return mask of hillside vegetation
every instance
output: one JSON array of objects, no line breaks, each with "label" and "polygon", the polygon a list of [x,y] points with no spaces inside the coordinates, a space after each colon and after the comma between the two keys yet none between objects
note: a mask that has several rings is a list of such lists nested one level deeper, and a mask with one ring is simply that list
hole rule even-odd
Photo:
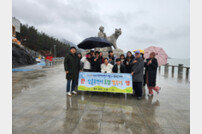
[{"label": "hillside vegetation", "polygon": [[38,31],[35,27],[21,24],[21,32],[19,33],[17,33],[17,39],[21,41],[22,45],[40,53],[43,55],[45,55],[47,53],[52,52],[53,55],[54,53],[54,45],[56,45],[56,56],[59,57],[64,57],[67,53],[70,47],[70,45],[68,44],[66,44],[53,37],[50,36],[42,32],[38,32]]}]

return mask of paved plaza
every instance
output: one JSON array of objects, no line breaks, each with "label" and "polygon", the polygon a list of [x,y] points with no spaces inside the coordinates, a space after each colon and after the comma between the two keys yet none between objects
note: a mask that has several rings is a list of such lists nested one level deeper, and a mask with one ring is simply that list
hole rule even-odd
[{"label": "paved plaza", "polygon": [[[163,88],[158,96],[155,92],[153,97],[144,96],[140,101],[130,95],[105,93],[99,93],[79,92],[78,95],[70,97],[65,94],[66,83],[65,74],[63,65],[59,65],[52,68],[45,68],[38,70],[27,72],[13,72],[13,82],[12,105],[12,116],[13,120],[12,122],[13,134],[190,134],[190,84],[188,80],[169,77],[165,77],[161,74],[158,74],[157,79],[157,84]],[[148,92],[146,88],[146,95]]]}]

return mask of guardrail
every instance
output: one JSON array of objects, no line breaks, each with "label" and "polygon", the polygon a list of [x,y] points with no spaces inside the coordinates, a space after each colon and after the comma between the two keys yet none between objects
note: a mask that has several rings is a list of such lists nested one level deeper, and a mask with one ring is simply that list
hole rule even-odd
[{"label": "guardrail", "polygon": [[[172,77],[173,77],[175,73],[174,72],[176,71],[174,71],[176,67],[178,70],[178,78],[183,78],[183,69],[186,69],[186,79],[190,78],[189,77],[190,67],[184,67],[184,65],[182,64],[178,64],[178,66],[174,65],[169,65],[168,62],[165,66],[164,64],[164,75],[168,75],[169,69],[170,66],[172,70],[171,71]],[[159,73],[161,70],[161,66],[159,66]]]},{"label": "guardrail", "polygon": [[61,64],[64,62],[64,58],[53,58],[53,60],[52,61],[46,60],[45,61],[45,65],[46,67],[50,67]]}]

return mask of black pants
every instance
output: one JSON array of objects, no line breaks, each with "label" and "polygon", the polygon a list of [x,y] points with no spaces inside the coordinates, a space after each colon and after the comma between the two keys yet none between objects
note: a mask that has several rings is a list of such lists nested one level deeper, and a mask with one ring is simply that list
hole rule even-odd
[{"label": "black pants", "polygon": [[138,97],[142,97],[142,82],[133,82],[133,90],[137,96]]},{"label": "black pants", "polygon": [[83,69],[84,72],[92,72],[92,70],[90,69]]}]

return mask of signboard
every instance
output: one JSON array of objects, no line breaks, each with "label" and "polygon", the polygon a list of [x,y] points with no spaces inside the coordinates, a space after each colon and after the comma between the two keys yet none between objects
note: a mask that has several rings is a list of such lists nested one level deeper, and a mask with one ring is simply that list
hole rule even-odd
[{"label": "signboard", "polygon": [[108,92],[123,93],[127,93],[131,94],[133,93],[132,84],[132,76],[131,74],[121,73],[104,73],[86,72],[80,72],[79,75],[78,90],[81,91],[89,91],[104,92]]}]

